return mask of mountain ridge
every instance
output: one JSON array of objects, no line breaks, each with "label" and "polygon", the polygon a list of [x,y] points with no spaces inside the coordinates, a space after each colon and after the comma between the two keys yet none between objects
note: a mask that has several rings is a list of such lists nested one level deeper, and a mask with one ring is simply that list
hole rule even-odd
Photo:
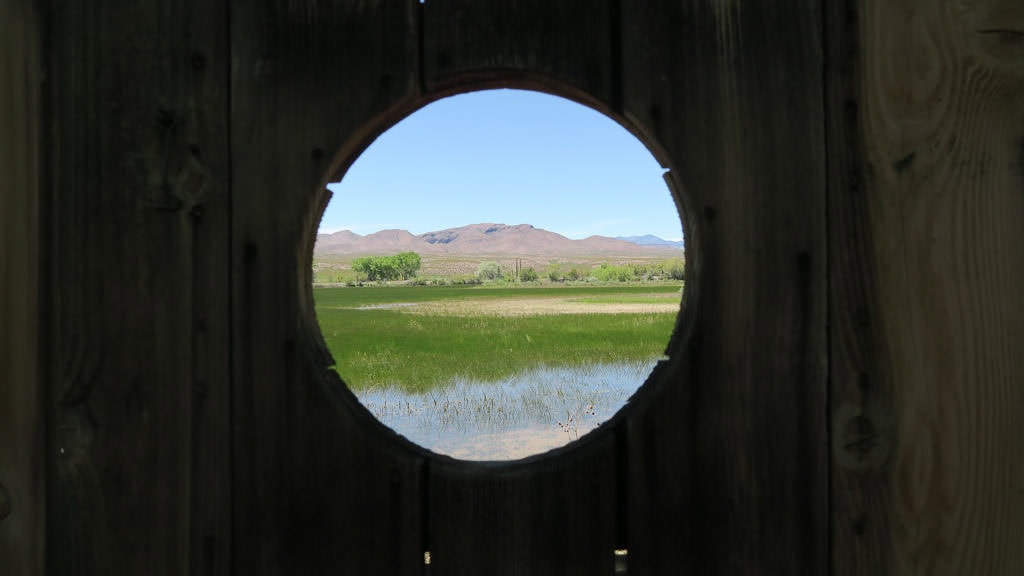
[{"label": "mountain ridge", "polygon": [[654,235],[648,234],[638,236],[619,236],[615,238],[636,244],[646,246],[667,246],[681,249],[685,249],[685,242],[682,240],[676,241],[666,240]]},{"label": "mountain ridge", "polygon": [[314,250],[314,255],[349,255],[356,256],[383,255],[406,251],[428,254],[493,254],[526,255],[548,254],[553,255],[599,254],[630,255],[673,255],[678,249],[674,246],[663,244],[641,244],[622,239],[595,235],[576,241],[563,235],[527,224],[479,223],[414,235],[406,230],[390,229],[363,235],[344,230],[328,234],[318,234]]}]

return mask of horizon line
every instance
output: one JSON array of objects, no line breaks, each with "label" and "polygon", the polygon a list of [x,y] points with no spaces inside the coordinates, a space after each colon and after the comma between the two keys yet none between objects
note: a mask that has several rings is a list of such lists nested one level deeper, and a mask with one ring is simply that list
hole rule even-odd
[{"label": "horizon line", "polygon": [[[529,223],[509,224],[501,222],[479,222],[426,231],[421,233],[414,233],[405,228],[387,226],[377,229],[371,232],[361,233],[353,231],[352,227],[326,228],[319,228],[316,236],[331,235],[342,232],[348,232],[357,236],[363,237],[386,231],[403,231],[415,236],[419,236],[473,226],[492,225],[513,227],[518,226],[529,226],[535,229],[556,233],[570,239],[581,239],[593,237],[601,237],[614,239],[631,238],[641,238],[645,236],[651,236],[660,240],[670,242],[685,242],[685,236],[679,237],[667,238],[647,232],[639,234],[630,234],[611,236],[604,234],[591,234],[584,236],[577,234],[568,234],[539,227]],[[583,236],[578,238],[572,236]]]}]

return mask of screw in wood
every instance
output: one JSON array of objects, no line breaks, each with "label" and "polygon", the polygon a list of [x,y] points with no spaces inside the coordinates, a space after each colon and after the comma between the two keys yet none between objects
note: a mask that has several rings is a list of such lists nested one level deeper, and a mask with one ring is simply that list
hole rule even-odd
[{"label": "screw in wood", "polygon": [[879,446],[879,434],[873,423],[866,417],[859,415],[848,420],[844,428],[844,449],[858,460],[863,461],[869,457],[872,451]]},{"label": "screw in wood", "polygon": [[889,427],[883,418],[869,416],[858,406],[850,404],[843,406],[834,416],[833,453],[839,464],[848,469],[873,469],[883,465],[888,456],[890,444],[889,435]]}]

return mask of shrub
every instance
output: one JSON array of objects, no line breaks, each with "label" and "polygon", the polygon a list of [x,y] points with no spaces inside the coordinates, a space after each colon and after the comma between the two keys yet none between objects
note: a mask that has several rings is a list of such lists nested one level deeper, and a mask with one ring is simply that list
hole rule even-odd
[{"label": "shrub", "polygon": [[634,268],[630,266],[616,265],[612,265],[605,263],[592,271],[593,276],[600,281],[609,282],[617,281],[622,282],[631,281],[634,277]]},{"label": "shrub", "polygon": [[452,285],[478,285],[483,282],[476,276],[462,275],[452,277],[447,280]]},{"label": "shrub", "polygon": [[538,273],[536,271],[533,267],[528,267],[520,271],[520,282],[530,282],[537,281],[539,277]]},{"label": "shrub", "polygon": [[487,261],[488,262],[483,262],[478,266],[477,273],[477,277],[481,280],[495,280],[503,278],[503,274],[500,266],[497,262]]},{"label": "shrub", "polygon": [[674,280],[683,280],[685,275],[685,264],[683,260],[673,260],[665,264],[664,269],[667,276]]}]

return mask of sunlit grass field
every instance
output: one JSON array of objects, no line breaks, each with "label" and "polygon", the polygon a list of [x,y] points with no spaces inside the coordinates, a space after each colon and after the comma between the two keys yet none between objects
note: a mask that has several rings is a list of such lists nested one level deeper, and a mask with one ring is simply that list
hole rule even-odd
[{"label": "sunlit grass field", "polygon": [[339,374],[354,391],[389,387],[411,392],[425,392],[443,387],[456,380],[497,381],[541,365],[555,367],[648,360],[662,356],[676,320],[682,287],[680,282],[659,282],[634,285],[513,287],[468,286],[464,287],[416,287],[408,286],[315,288],[318,319],[326,342],[334,357]]}]

